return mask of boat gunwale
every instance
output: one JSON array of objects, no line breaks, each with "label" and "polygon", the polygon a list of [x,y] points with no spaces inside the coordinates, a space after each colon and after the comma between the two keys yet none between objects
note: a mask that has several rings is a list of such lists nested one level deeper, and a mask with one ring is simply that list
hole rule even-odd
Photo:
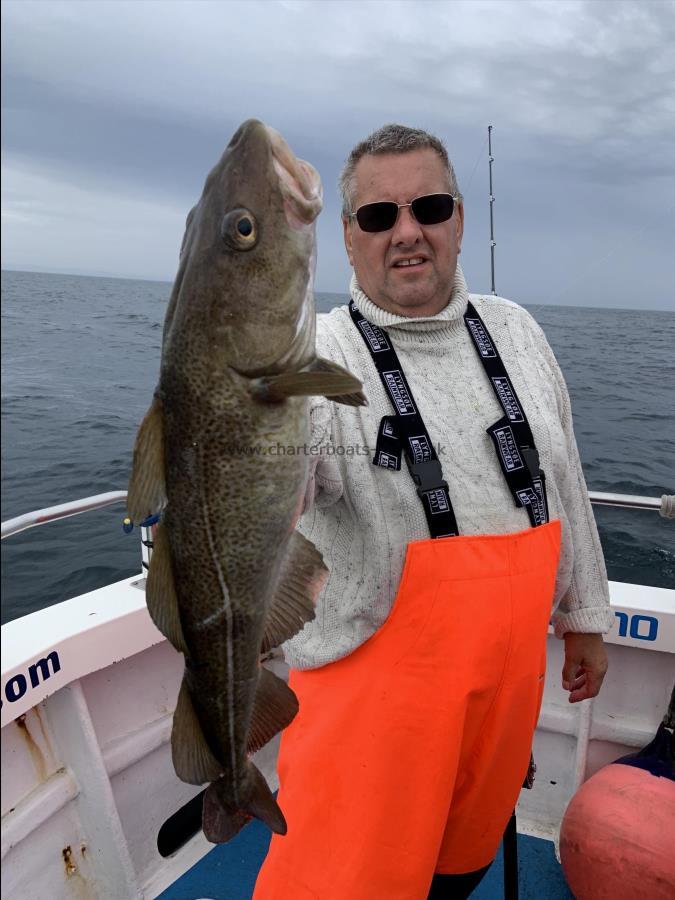
[{"label": "boat gunwale", "polygon": [[[144,651],[166,640],[153,623],[146,608],[143,573],[139,574],[18,618],[2,626],[2,728],[54,693],[72,682]],[[611,606],[615,613],[615,621],[605,640],[610,643],[675,654],[675,590],[609,581]],[[18,676],[22,677],[26,687],[21,697],[11,700],[6,687]],[[657,623],[657,634],[654,639],[639,633],[640,624],[655,619]],[[59,655],[59,670],[51,673],[45,660],[53,651]],[[31,679],[30,685],[26,676],[32,666],[35,674],[42,661],[48,677]],[[628,632],[625,623],[634,621],[638,624]]]}]

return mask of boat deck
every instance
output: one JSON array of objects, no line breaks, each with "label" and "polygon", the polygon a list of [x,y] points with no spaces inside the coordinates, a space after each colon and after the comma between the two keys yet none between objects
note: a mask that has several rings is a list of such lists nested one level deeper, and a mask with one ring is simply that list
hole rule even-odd
[{"label": "boat deck", "polygon": [[[270,835],[269,830],[259,822],[253,821],[231,842],[216,847],[159,896],[156,900],[250,900],[259,868],[267,851]],[[556,859],[553,842],[518,834],[519,871],[519,900],[574,900],[566,884],[559,864]],[[503,900],[503,877],[502,852],[500,848],[498,858],[472,896],[472,900]]]}]

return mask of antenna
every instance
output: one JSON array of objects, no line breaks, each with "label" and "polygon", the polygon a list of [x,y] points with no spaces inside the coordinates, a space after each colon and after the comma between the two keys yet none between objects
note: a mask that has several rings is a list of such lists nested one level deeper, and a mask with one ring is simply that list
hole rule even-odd
[{"label": "antenna", "polygon": [[492,155],[491,142],[491,134],[493,126],[488,126],[489,176],[490,231],[491,263],[491,293],[496,296],[495,281],[495,249],[496,243],[494,239],[494,231],[493,206],[495,198],[493,192],[492,165],[494,159]]}]

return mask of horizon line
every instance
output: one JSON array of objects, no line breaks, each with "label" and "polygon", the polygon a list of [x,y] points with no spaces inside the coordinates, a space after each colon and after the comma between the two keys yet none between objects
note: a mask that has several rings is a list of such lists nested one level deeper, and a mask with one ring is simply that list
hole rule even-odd
[{"label": "horizon line", "polygon": [[[43,269],[30,269],[20,268],[9,265],[1,267],[0,272],[12,272],[22,274],[30,274],[64,276],[100,279],[100,278],[125,281],[138,281],[150,283],[171,285],[175,282],[170,279],[102,274],[85,274],[80,272],[58,271]],[[525,307],[530,306],[539,307],[544,306],[577,308],[575,309],[630,311],[675,312],[666,308],[641,308],[622,306],[618,307],[602,306],[587,306],[583,304],[565,303],[543,303],[523,303],[517,304]],[[323,291],[315,290],[315,295],[328,294],[349,297],[349,291]],[[483,296],[490,296],[491,292],[485,291],[483,292],[469,292]]]}]

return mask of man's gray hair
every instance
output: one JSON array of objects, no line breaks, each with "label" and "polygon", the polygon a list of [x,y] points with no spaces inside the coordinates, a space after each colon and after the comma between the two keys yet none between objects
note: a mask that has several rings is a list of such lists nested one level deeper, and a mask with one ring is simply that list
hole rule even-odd
[{"label": "man's gray hair", "polygon": [[341,172],[339,180],[339,188],[342,198],[342,215],[346,217],[353,212],[356,165],[363,156],[393,153],[404,153],[428,147],[434,150],[442,160],[447,169],[450,193],[462,202],[463,198],[459,189],[455,173],[444,144],[439,138],[421,129],[410,128],[399,124],[387,124],[375,131],[353,148]]}]

